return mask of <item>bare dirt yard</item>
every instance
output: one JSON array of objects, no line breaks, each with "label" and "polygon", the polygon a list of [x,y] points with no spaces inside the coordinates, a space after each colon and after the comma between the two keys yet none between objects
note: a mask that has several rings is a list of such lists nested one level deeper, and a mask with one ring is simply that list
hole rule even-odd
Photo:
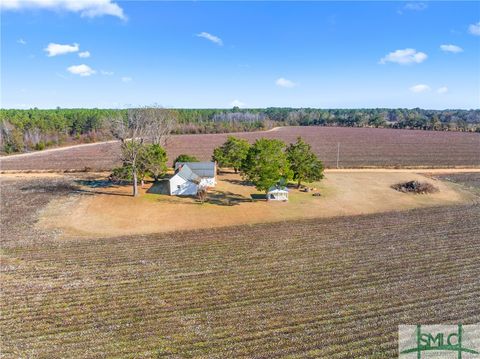
[{"label": "bare dirt yard", "polygon": [[[232,134],[253,142],[260,137],[277,138],[289,143],[294,142],[300,136],[308,142],[327,167],[336,167],[337,146],[340,142],[340,167],[445,167],[480,166],[480,134],[474,133],[427,131],[365,128],[327,127],[282,127],[275,130]],[[0,167],[2,171],[15,170],[82,170],[86,168],[94,170],[107,170],[120,164],[119,143],[114,141],[95,144],[89,144],[50,150],[23,155],[16,155],[0,158]],[[168,157],[171,162],[181,153],[193,154],[202,160],[210,160],[214,149],[225,141],[228,134],[208,134],[206,135],[184,135],[172,136],[167,146]]]},{"label": "bare dirt yard", "polygon": [[[242,181],[240,176],[232,173],[223,174],[218,177],[218,185],[210,191],[207,202],[202,204],[194,198],[174,197],[162,194],[162,185],[154,186],[147,184],[138,198],[131,198],[131,186],[113,186],[101,176],[91,176],[89,180],[80,180],[75,182],[84,195],[72,197],[64,197],[52,200],[42,211],[37,224],[40,228],[59,231],[66,237],[102,237],[165,232],[293,220],[309,218],[319,218],[357,215],[445,205],[456,205],[476,202],[477,198],[471,193],[453,183],[439,181],[427,176],[409,171],[328,171],[324,180],[309,186],[317,189],[307,194],[291,187],[288,202],[266,202],[254,187]],[[389,187],[397,182],[416,180],[430,182],[440,189],[438,193],[425,195],[405,194],[394,190]],[[321,193],[320,197],[312,196],[313,192]]]}]

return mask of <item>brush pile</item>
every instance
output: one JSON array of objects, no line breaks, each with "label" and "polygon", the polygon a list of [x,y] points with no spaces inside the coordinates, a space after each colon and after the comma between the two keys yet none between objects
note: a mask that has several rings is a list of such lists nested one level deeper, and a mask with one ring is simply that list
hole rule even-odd
[{"label": "brush pile", "polygon": [[405,193],[426,194],[438,192],[438,188],[427,182],[412,181],[408,181],[408,182],[399,183],[392,186],[392,188],[398,191]]}]

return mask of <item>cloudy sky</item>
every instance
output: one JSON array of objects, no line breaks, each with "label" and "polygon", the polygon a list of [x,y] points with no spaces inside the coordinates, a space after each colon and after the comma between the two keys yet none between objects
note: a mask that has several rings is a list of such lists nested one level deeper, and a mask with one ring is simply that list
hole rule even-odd
[{"label": "cloudy sky", "polygon": [[135,105],[157,104],[168,107],[256,107],[279,106],[337,108],[364,107],[480,108],[480,2],[224,2],[181,2],[86,0],[1,0],[1,104],[3,108],[105,107],[116,108]]}]

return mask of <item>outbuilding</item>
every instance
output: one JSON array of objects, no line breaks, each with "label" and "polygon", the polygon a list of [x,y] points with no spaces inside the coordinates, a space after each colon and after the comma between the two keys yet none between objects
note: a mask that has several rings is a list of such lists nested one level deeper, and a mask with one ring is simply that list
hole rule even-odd
[{"label": "outbuilding", "polygon": [[267,195],[267,200],[270,201],[288,201],[288,195],[289,193],[287,188],[283,186],[273,186],[268,190]]}]

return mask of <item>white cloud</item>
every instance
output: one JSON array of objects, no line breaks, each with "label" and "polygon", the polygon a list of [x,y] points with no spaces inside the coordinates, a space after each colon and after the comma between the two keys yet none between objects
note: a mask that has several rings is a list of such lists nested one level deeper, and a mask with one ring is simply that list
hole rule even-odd
[{"label": "white cloud", "polygon": [[121,81],[125,83],[130,82],[133,80],[131,77],[125,76],[121,78]]},{"label": "white cloud", "polygon": [[397,50],[388,54],[379,61],[380,64],[385,64],[388,62],[397,63],[403,65],[407,64],[420,63],[426,60],[428,56],[422,52],[418,52],[414,49],[409,48],[401,50]]},{"label": "white cloud", "polygon": [[96,73],[96,71],[91,68],[87,65],[83,64],[79,65],[77,65],[71,66],[67,68],[68,71],[73,74],[82,76],[83,77],[92,75]]},{"label": "white cloud", "polygon": [[198,37],[204,38],[208,40],[221,46],[223,45],[223,43],[222,39],[218,37],[207,32],[202,32],[198,34],[195,35]]},{"label": "white cloud", "polygon": [[289,88],[291,88],[296,86],[298,85],[294,82],[290,80],[283,78],[278,78],[275,82],[276,85],[280,87]]},{"label": "white cloud", "polygon": [[237,99],[236,99],[234,100],[230,103],[231,108],[232,107],[244,107],[245,105],[246,104]]},{"label": "white cloud", "polygon": [[101,70],[100,72],[101,74],[106,76],[110,76],[114,75],[114,72],[113,71],[109,71]]},{"label": "white cloud", "polygon": [[411,87],[410,86],[410,91],[415,93],[419,93],[426,92],[430,91],[431,89],[428,85],[422,84],[418,84]]},{"label": "white cloud", "polygon": [[420,11],[424,10],[428,7],[426,3],[420,2],[410,2],[406,4],[405,4],[404,8],[405,10]]},{"label": "white cloud", "polygon": [[91,56],[90,52],[88,51],[82,51],[84,52],[79,52],[78,56],[82,58],[87,58]]},{"label": "white cloud", "polygon": [[55,56],[79,51],[79,45],[75,43],[71,45],[67,44],[64,45],[60,44],[53,43],[49,43],[47,47],[43,50],[47,52],[47,56],[51,57]]},{"label": "white cloud", "polygon": [[28,43],[22,38],[21,38],[17,40],[17,44],[18,43],[22,45],[26,45]]},{"label": "white cloud", "polygon": [[461,47],[454,45],[450,44],[440,45],[441,50],[446,52],[457,53],[463,52],[463,50]]},{"label": "white cloud", "polygon": [[448,92],[448,88],[447,86],[443,86],[437,89],[437,93],[442,94],[444,94]]},{"label": "white cloud", "polygon": [[7,10],[36,9],[44,9],[58,11],[68,11],[78,13],[83,17],[89,17],[91,18],[99,16],[108,15],[118,17],[124,20],[127,19],[122,9],[118,4],[111,0],[0,0],[0,8]]},{"label": "white cloud", "polygon": [[480,20],[478,23],[469,25],[469,32],[473,35],[480,36]]}]

